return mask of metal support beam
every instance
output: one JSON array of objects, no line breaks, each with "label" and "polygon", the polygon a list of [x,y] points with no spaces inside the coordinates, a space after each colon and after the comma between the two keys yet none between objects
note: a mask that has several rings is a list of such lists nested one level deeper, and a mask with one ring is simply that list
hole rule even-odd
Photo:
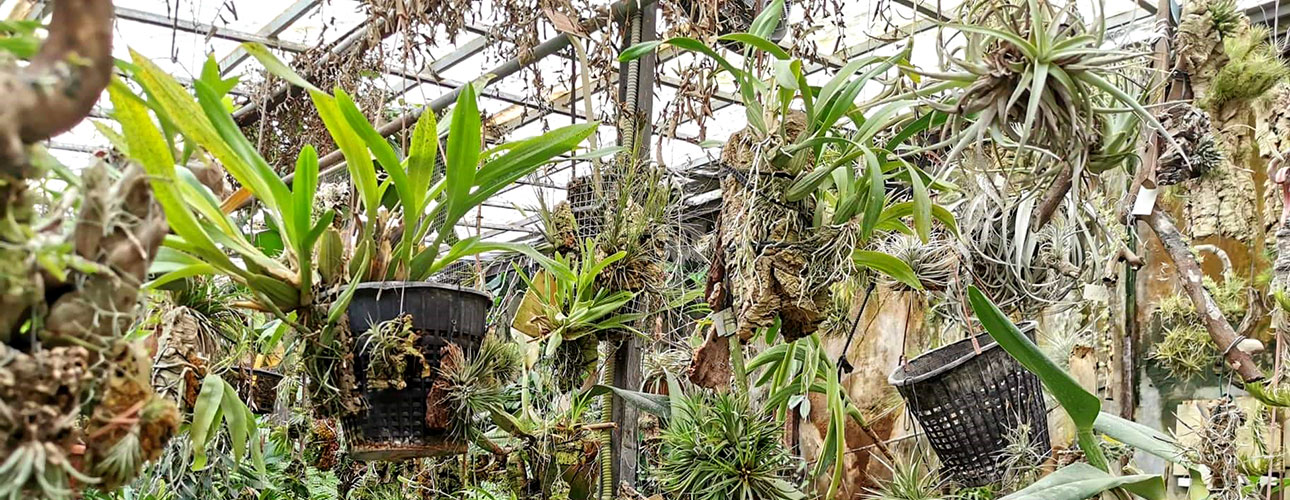
[{"label": "metal support beam", "polygon": [[115,11],[116,16],[121,19],[167,28],[171,28],[199,35],[208,35],[214,38],[242,42],[254,42],[283,50],[294,52],[301,52],[307,50],[306,46],[292,42],[273,39],[258,35],[196,22],[188,20],[171,18],[166,16],[127,8],[117,7]]},{"label": "metal support beam", "polygon": [[[291,25],[318,6],[322,0],[297,0],[262,28],[255,34],[269,38],[275,37],[284,31]],[[229,54],[219,60],[219,64],[221,75],[226,75],[244,61],[249,55],[242,47],[238,47]]]},{"label": "metal support beam", "polygon": [[[474,38],[462,45],[457,47],[454,51],[432,62],[429,69],[429,78],[437,79],[439,74],[461,63],[467,59],[479,53],[491,43],[491,35],[484,34]],[[400,89],[395,91],[391,97],[396,98],[406,93],[416,86],[416,84],[406,84]],[[454,88],[459,85],[450,85]],[[437,84],[440,82],[431,82]]]},{"label": "metal support beam", "polygon": [[[561,34],[534,47],[531,53],[506,61],[489,72],[481,75],[480,79],[488,78],[481,84],[485,86],[517,72],[523,68],[534,63],[567,47],[570,41],[567,34]],[[387,137],[412,126],[425,111],[436,113],[445,109],[454,102],[464,87],[460,87],[437,98],[422,108],[408,112],[380,126],[377,130],[383,137]],[[635,0],[620,0],[610,6],[605,19],[594,18],[583,26],[584,30],[597,30],[603,27],[605,23],[615,21],[631,15],[640,7]],[[338,149],[320,159],[320,179],[344,172],[344,162],[343,155]],[[235,209],[244,207],[251,199],[249,191],[242,187],[225,201],[226,209]],[[294,172],[283,177],[283,181],[290,181],[294,176]],[[655,5],[653,0],[644,0],[646,6]]]},{"label": "metal support beam", "polygon": [[[915,10],[917,13],[930,19],[942,22],[947,22],[951,19],[940,11],[938,7],[929,6],[928,3],[933,3],[923,0],[895,0],[896,3]],[[939,6],[939,2],[935,3]]]}]

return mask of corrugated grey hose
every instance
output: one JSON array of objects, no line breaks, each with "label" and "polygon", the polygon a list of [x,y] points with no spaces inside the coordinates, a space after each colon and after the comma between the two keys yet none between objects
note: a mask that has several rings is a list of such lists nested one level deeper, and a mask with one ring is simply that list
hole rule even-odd
[{"label": "corrugated grey hose", "polygon": [[[636,117],[639,92],[640,67],[641,63],[639,58],[628,62],[624,114],[629,120],[619,119],[619,128],[623,146],[629,148],[629,154],[636,155]],[[602,437],[601,458],[601,500],[612,500],[614,497],[612,445],[612,429],[607,429]],[[630,24],[629,47],[641,43],[643,15],[639,8],[632,14]],[[613,385],[614,361],[617,349],[607,345],[603,371],[605,384]],[[613,416],[612,408],[613,392],[602,395],[603,421],[607,423],[612,422]],[[622,439],[635,438],[623,435]],[[622,178],[615,175],[615,180]]]}]

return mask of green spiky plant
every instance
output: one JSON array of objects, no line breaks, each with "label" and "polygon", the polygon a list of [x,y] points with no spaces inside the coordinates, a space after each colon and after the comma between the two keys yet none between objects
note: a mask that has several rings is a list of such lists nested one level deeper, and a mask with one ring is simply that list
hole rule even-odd
[{"label": "green spiky plant", "polygon": [[515,328],[535,338],[535,342],[545,342],[545,354],[552,356],[563,342],[578,340],[589,335],[605,334],[617,330],[634,332],[633,324],[643,314],[618,312],[635,297],[635,293],[624,290],[611,291],[599,284],[599,278],[607,267],[622,259],[626,255],[623,250],[600,258],[595,240],[584,240],[578,259],[564,255],[557,255],[555,259],[543,262],[543,272],[531,277],[515,264],[515,270],[529,288],[513,322]]},{"label": "green spiky plant", "polygon": [[890,478],[878,481],[878,487],[868,490],[873,500],[948,500],[956,497],[943,493],[948,482],[941,477],[937,469],[930,467],[921,455],[914,456],[901,456],[890,462],[881,457],[877,457],[880,464],[890,472]]},{"label": "green spiky plant", "polygon": [[1290,77],[1290,68],[1269,42],[1269,29],[1265,26],[1251,26],[1244,30],[1224,39],[1224,51],[1230,61],[1221,67],[1212,81],[1202,106],[1212,110],[1217,110],[1229,103],[1247,101],[1261,96],[1273,87]]},{"label": "green spiky plant", "polygon": [[807,498],[789,479],[792,461],[782,442],[782,428],[775,420],[752,409],[746,395],[710,394],[706,392],[690,396],[679,396],[679,403],[673,402],[672,416],[663,431],[662,462],[659,472],[662,486],[673,498],[680,500],[795,500]]}]

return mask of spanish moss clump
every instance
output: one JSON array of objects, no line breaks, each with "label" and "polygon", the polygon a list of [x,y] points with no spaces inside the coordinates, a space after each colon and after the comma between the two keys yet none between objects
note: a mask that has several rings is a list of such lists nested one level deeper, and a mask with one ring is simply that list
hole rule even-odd
[{"label": "spanish moss clump", "polygon": [[1197,444],[1187,451],[1188,458],[1198,465],[1208,468],[1208,480],[1209,500],[1244,500],[1249,498],[1245,492],[1245,478],[1240,469],[1240,455],[1237,443],[1237,433],[1245,423],[1247,417],[1231,398],[1223,398],[1214,402],[1205,409],[1205,420],[1199,428],[1193,429],[1197,434]]},{"label": "spanish moss clump", "polygon": [[1217,109],[1229,103],[1249,101],[1258,98],[1290,75],[1290,69],[1267,41],[1269,34],[1267,27],[1253,26],[1242,33],[1224,40],[1224,50],[1230,61],[1220,69],[1212,82],[1204,104],[1209,109]]}]

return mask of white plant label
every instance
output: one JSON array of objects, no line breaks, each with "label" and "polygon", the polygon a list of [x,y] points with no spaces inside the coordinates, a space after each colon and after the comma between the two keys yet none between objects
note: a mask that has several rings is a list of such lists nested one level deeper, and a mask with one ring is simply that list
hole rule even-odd
[{"label": "white plant label", "polygon": [[1137,195],[1131,214],[1137,216],[1146,216],[1151,214],[1157,201],[1158,191],[1156,188],[1151,188],[1141,187]]}]

